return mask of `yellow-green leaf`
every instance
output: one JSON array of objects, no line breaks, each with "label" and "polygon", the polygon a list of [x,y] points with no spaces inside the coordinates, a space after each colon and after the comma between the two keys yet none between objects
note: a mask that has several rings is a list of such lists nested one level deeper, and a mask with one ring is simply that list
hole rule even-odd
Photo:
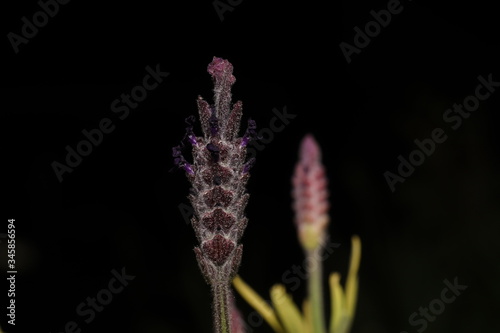
[{"label": "yellow-green leaf", "polygon": [[287,333],[303,333],[305,329],[305,323],[303,318],[299,310],[289,294],[287,294],[284,286],[279,284],[271,287],[271,299],[273,306],[277,313],[284,328]]},{"label": "yellow-green leaf", "polygon": [[271,306],[261,297],[247,284],[237,275],[233,280],[233,285],[240,295],[262,316],[275,332],[280,333],[285,333],[277,317],[275,312]]},{"label": "yellow-green leaf", "polygon": [[346,282],[345,290],[347,311],[350,318],[354,317],[358,291],[358,272],[360,264],[361,256],[361,242],[359,236],[352,236],[352,245],[350,263],[349,270]]},{"label": "yellow-green leaf", "polygon": [[339,330],[345,314],[345,297],[344,292],[340,284],[340,273],[332,273],[329,278],[329,283],[331,298],[331,306],[330,329],[330,333],[342,333]]}]

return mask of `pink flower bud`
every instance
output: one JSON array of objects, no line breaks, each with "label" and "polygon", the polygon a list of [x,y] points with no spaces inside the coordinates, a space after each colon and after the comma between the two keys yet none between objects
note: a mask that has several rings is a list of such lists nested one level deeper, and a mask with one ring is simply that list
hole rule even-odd
[{"label": "pink flower bud", "polygon": [[324,168],[321,162],[321,152],[317,143],[311,135],[306,135],[302,141],[300,149],[299,158],[292,181],[293,187],[292,195],[294,200],[293,206],[299,239],[303,247],[309,248],[314,248],[322,241],[325,234],[325,230],[329,220],[328,211],[329,207],[327,186],[328,184]]}]

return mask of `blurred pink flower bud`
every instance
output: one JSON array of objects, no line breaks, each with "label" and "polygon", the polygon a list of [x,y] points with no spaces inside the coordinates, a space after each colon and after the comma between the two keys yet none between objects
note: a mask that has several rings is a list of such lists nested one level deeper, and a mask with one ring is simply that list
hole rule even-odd
[{"label": "blurred pink flower bud", "polygon": [[319,147],[312,135],[306,135],[302,141],[299,154],[299,161],[296,166],[294,175],[292,180],[293,188],[292,195],[294,199],[293,208],[295,212],[295,222],[297,226],[298,236],[302,246],[306,249],[314,249],[323,241],[329,220],[328,211],[329,207],[327,186],[328,184],[324,168],[321,162],[321,152]]}]

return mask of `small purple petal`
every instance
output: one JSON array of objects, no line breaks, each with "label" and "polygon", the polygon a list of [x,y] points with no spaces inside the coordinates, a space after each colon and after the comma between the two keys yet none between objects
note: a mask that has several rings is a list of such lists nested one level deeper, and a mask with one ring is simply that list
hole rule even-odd
[{"label": "small purple petal", "polygon": [[207,149],[211,154],[212,158],[214,162],[218,162],[219,160],[220,154],[219,156],[220,151],[219,147],[218,147],[212,143],[210,143],[206,145]]},{"label": "small purple petal", "polygon": [[174,158],[174,163],[177,168],[182,168],[187,172],[190,174],[194,174],[194,172],[191,165],[187,162],[182,154],[182,151],[181,146],[177,146],[172,148],[172,155]]},{"label": "small purple petal", "polygon": [[197,143],[196,137],[193,135],[189,135],[188,138],[189,142],[193,145],[196,145]]},{"label": "small purple petal", "polygon": [[186,162],[186,164],[185,162],[183,166],[182,166],[187,173],[194,175],[194,172],[190,164]]},{"label": "small purple petal", "polygon": [[243,137],[241,143],[241,147],[245,147],[248,143],[250,140],[250,138],[248,137]]},{"label": "small purple petal", "polygon": [[196,137],[194,134],[193,130],[194,124],[196,121],[196,119],[194,115],[191,115],[185,119],[185,123],[189,126],[186,127],[186,133],[184,137],[183,141],[190,141],[188,142],[192,145],[196,145],[197,143]]},{"label": "small purple petal", "polygon": [[257,134],[255,130],[256,128],[256,123],[254,120],[250,119],[248,121],[247,129],[242,139],[241,144],[242,147],[245,147],[249,142],[257,137]]},{"label": "small purple petal", "polygon": [[172,155],[173,157],[177,157],[182,156],[181,146],[180,148],[180,146],[176,146],[172,148]]},{"label": "small purple petal", "polygon": [[252,158],[248,160],[245,164],[243,169],[243,173],[248,173],[251,168],[252,168],[255,163],[255,158]]}]

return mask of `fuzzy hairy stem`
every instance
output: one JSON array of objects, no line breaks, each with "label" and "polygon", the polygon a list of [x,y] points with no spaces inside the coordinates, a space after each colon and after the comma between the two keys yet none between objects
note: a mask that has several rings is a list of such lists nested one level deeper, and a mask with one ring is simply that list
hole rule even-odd
[{"label": "fuzzy hairy stem", "polygon": [[318,249],[306,251],[307,257],[315,263],[309,268],[308,285],[308,294],[311,305],[311,309],[313,329],[312,333],[326,333],[323,303],[324,304],[323,298],[322,275],[322,266],[320,258],[322,255],[314,252],[320,251],[320,247],[316,248]]},{"label": "fuzzy hairy stem", "polygon": [[229,283],[223,282],[214,284],[212,288],[213,294],[214,325],[216,333],[231,333],[231,321],[229,307],[229,298],[231,295]]}]

